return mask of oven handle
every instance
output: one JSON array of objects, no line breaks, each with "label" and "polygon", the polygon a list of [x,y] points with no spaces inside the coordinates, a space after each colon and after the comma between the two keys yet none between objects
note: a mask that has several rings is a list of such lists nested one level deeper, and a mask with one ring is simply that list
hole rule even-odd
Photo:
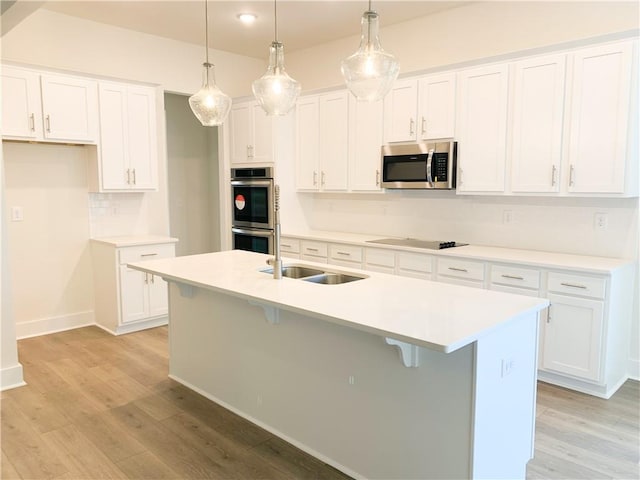
[{"label": "oven handle", "polygon": [[232,233],[235,233],[255,236],[258,237],[273,237],[273,230],[266,230],[248,229],[236,227],[232,227]]},{"label": "oven handle", "polygon": [[268,187],[273,185],[273,181],[271,180],[260,180],[253,179],[249,180],[231,180],[231,185],[234,186],[264,186]]}]

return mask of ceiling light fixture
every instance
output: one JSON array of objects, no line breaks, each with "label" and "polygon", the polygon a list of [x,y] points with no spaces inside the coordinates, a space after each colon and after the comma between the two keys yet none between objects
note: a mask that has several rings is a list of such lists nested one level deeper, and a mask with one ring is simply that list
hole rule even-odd
[{"label": "ceiling light fixture", "polygon": [[205,0],[205,43],[206,59],[203,65],[204,69],[203,74],[203,85],[200,90],[189,98],[189,104],[194,114],[203,126],[218,126],[223,124],[229,112],[232,103],[231,98],[222,92],[217,86],[215,82],[214,71],[214,65],[209,62],[208,20],[208,0]]},{"label": "ceiling light fixture", "polygon": [[275,38],[270,47],[269,65],[265,74],[259,79],[254,81],[252,85],[252,90],[255,97],[267,115],[285,115],[294,107],[301,88],[300,84],[286,73],[284,67],[284,51],[283,44],[278,41],[277,30],[277,13],[276,0],[274,0],[274,22]]},{"label": "ceiling light fixture", "polygon": [[237,17],[242,23],[246,25],[250,25],[254,23],[257,19],[257,15],[252,13],[239,13]]},{"label": "ceiling light fixture", "polygon": [[399,65],[394,56],[384,51],[381,46],[379,36],[379,25],[378,14],[371,9],[371,0],[369,0],[369,9],[363,13],[361,24],[361,35],[360,46],[357,52],[342,61],[341,70],[347,86],[359,101],[366,101],[371,102],[382,99],[390,90],[399,72]]}]

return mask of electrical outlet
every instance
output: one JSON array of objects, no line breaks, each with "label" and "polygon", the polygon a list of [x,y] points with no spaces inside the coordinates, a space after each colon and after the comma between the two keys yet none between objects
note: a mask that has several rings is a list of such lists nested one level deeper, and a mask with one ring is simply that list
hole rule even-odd
[{"label": "electrical outlet", "polygon": [[22,221],[24,220],[23,211],[23,207],[19,206],[12,206],[11,209],[11,220],[15,222],[18,221]]},{"label": "electrical outlet", "polygon": [[513,220],[513,211],[509,210],[504,210],[503,213],[503,224],[508,225],[512,224]]},{"label": "electrical outlet", "polygon": [[596,213],[594,216],[594,226],[596,230],[606,230],[608,227],[608,215],[605,213]]},{"label": "electrical outlet", "polygon": [[355,377],[352,375],[351,374],[348,378],[348,381],[349,385],[354,385],[355,383]]},{"label": "electrical outlet", "polygon": [[508,359],[503,359],[501,362],[501,377],[505,377],[510,374],[513,370],[515,366],[515,360],[512,358]]}]

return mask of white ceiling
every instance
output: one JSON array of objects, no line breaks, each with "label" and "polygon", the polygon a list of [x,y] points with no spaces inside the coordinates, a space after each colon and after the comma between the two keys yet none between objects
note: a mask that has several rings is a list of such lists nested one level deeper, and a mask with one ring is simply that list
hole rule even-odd
[{"label": "white ceiling", "polygon": [[[45,2],[42,8],[120,27],[191,43],[204,45],[204,1],[180,0],[167,1],[149,0],[131,1],[68,0]],[[368,8],[367,0],[279,0],[277,4],[278,38],[289,52],[306,48],[332,40],[359,34],[361,14]],[[209,47],[257,58],[264,58],[274,37],[274,3],[270,0],[209,0]],[[398,0],[372,1],[372,8],[379,13],[381,27],[471,3],[458,0],[446,1],[422,0],[404,1]],[[243,26],[237,18],[238,13],[249,12],[259,15],[257,21],[251,26]]]}]

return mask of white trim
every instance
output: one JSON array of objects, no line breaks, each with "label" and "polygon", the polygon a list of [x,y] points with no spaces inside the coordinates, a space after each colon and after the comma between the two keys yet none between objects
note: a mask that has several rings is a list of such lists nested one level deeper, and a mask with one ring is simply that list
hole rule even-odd
[{"label": "white trim", "polygon": [[97,323],[93,324],[112,335],[116,336],[156,327],[160,326],[164,326],[168,324],[168,316],[161,316],[153,319],[142,321],[138,321],[118,326],[115,331],[103,325]]},{"label": "white trim", "polygon": [[54,317],[49,317],[23,322],[16,322],[16,335],[17,339],[22,339],[69,330],[86,326],[95,325],[95,320],[94,311],[85,311]]},{"label": "white trim", "polygon": [[637,359],[629,358],[628,365],[628,377],[633,380],[640,381],[640,359]]},{"label": "white trim", "polygon": [[0,391],[2,391],[26,385],[26,383],[23,378],[23,366],[19,363],[11,367],[0,369]]}]

